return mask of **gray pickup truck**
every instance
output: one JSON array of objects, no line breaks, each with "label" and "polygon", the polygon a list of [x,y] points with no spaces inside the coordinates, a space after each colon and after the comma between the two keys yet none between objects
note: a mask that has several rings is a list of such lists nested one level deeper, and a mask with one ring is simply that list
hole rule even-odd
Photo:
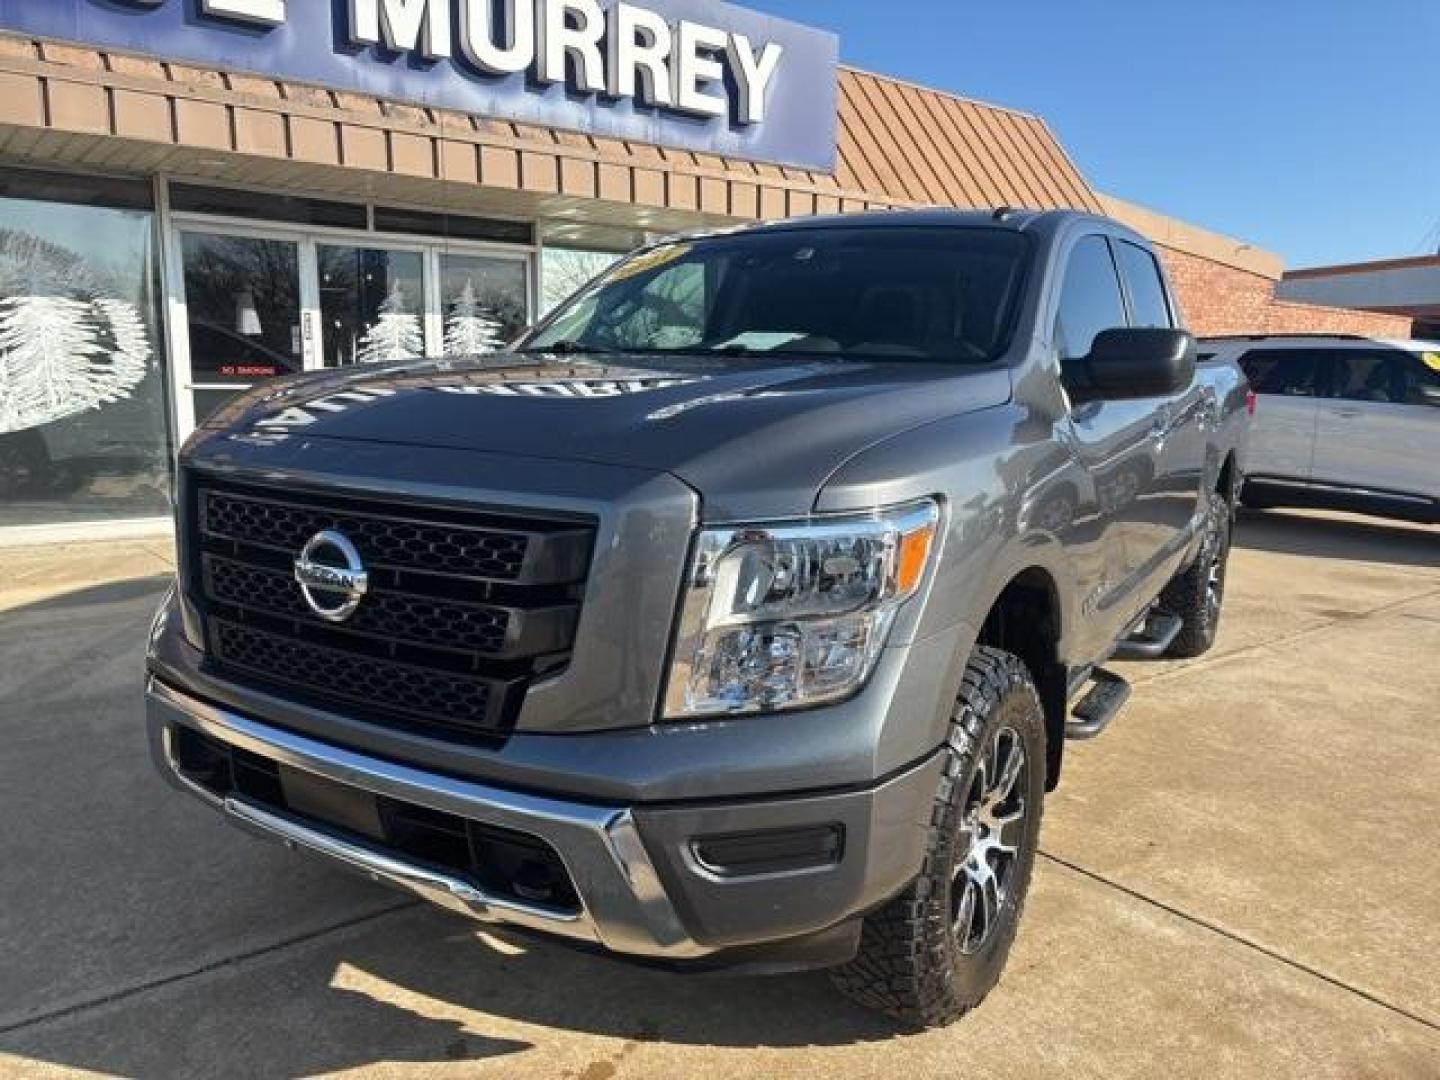
[{"label": "gray pickup truck", "polygon": [[152,746],[164,775],[240,824],[476,917],[683,969],[768,971],[831,967],[840,990],[909,1024],[944,1025],[977,1004],[998,979],[1015,933],[1037,848],[1043,796],[1059,779],[1064,743],[1104,729],[1130,692],[1110,658],[1201,654],[1215,635],[1246,435],[1246,381],[1232,363],[1198,366],[1157,260],[1143,238],[1099,216],[1002,210],[900,212],[787,222],[661,242],[635,253],[576,294],[506,355],[324,372],[259,387],[212,418],[184,449],[177,477],[179,579],[151,629],[146,693]]}]

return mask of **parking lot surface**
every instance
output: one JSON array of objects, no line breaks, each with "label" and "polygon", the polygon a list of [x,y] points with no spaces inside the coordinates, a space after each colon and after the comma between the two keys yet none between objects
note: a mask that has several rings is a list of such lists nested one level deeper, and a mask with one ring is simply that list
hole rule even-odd
[{"label": "parking lot surface", "polygon": [[1124,665],[1137,688],[1131,704],[1099,741],[1071,745],[1060,790],[1049,800],[1032,895],[1005,981],[979,1010],[950,1030],[905,1035],[842,1000],[820,975],[763,980],[680,978],[482,929],[225,827],[213,813],[164,787],[147,760],[139,693],[145,627],[163,586],[169,554],[159,542],[0,554],[0,843],[0,1073],[7,1075],[290,1076],[337,1072],[595,1080],[630,1077],[1251,1077],[1440,1078],[1440,530],[1316,513],[1242,516],[1220,643],[1200,662]]}]

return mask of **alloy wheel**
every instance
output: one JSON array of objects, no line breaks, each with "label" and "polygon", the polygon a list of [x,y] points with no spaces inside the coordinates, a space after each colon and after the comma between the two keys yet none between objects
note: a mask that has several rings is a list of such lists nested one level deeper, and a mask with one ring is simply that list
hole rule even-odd
[{"label": "alloy wheel", "polygon": [[1213,626],[1218,618],[1223,599],[1225,578],[1227,546],[1225,542],[1223,515],[1228,511],[1221,507],[1212,511],[1206,546],[1205,612],[1207,624]]},{"label": "alloy wheel", "polygon": [[967,794],[960,830],[961,838],[951,884],[952,931],[962,955],[973,955],[986,945],[998,927],[1012,884],[1026,828],[1028,776],[1029,765],[1021,738],[1015,728],[1005,727],[997,731],[977,763]]}]

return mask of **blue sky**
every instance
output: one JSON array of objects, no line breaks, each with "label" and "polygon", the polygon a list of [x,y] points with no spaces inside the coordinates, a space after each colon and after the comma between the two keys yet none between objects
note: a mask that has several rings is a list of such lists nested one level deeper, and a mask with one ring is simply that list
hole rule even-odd
[{"label": "blue sky", "polygon": [[1440,0],[962,0],[740,0],[747,6],[837,31],[843,61],[1044,116],[1094,187],[1278,252],[1290,267],[1432,253],[1440,246]]}]

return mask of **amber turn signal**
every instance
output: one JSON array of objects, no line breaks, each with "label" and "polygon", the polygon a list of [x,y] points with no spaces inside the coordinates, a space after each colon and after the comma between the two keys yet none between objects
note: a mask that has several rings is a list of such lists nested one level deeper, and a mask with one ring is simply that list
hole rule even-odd
[{"label": "amber turn signal", "polygon": [[896,580],[898,593],[902,596],[909,595],[918,586],[926,566],[937,527],[932,521],[902,536],[900,540],[896,568]]}]

